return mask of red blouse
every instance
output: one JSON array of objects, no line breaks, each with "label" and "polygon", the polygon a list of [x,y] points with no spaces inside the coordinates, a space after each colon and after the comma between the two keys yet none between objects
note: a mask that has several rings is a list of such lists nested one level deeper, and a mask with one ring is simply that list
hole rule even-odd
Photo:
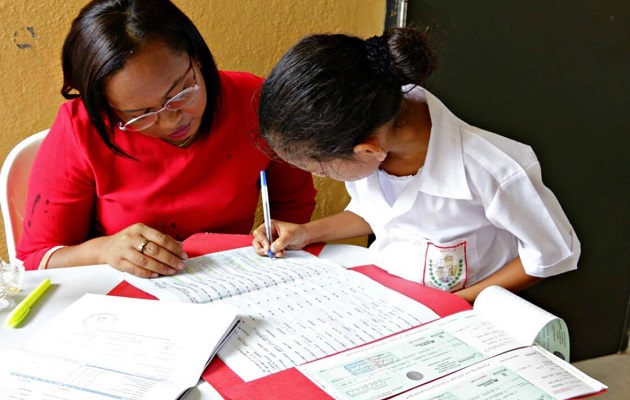
[{"label": "red blouse", "polygon": [[17,247],[17,255],[28,269],[37,269],[44,254],[53,247],[60,245],[75,245],[95,237],[114,234],[132,224],[141,222],[181,241],[198,232],[249,234],[252,228],[259,196],[259,171],[266,169],[272,218],[301,223],[308,222],[315,205],[315,192],[311,175],[278,160],[271,161],[260,149],[255,138],[258,129],[256,100],[263,80],[251,74],[221,71],[221,104],[209,136],[197,140],[187,148],[178,148],[163,141],[131,132],[115,131],[114,141],[126,153],[135,156],[137,160],[117,155],[104,144],[92,124],[80,99],[69,101],[62,105],[51,129],[41,146],[33,165],[27,197],[23,232]]}]

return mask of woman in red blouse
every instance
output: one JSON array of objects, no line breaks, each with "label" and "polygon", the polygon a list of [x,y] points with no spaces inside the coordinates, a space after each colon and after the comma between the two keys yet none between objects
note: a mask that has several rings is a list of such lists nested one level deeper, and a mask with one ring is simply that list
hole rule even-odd
[{"label": "woman in red blouse", "polygon": [[50,268],[107,263],[117,269],[145,277],[173,274],[184,267],[185,253],[180,242],[196,232],[249,234],[253,224],[259,193],[259,172],[264,169],[267,174],[273,218],[301,223],[309,221],[315,204],[312,176],[268,155],[258,138],[257,105],[262,79],[247,73],[219,71],[207,46],[193,23],[172,2],[153,0],[95,0],[84,7],[73,23],[63,47],[64,96],[70,100],[62,105],[48,135],[41,146],[31,172],[23,234],[18,244],[17,254],[28,269]]}]

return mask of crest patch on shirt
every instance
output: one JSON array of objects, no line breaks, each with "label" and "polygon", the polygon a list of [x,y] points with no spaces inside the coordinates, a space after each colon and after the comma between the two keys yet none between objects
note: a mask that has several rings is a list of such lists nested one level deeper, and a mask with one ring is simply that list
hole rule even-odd
[{"label": "crest patch on shirt", "polygon": [[427,286],[433,287],[445,291],[451,291],[463,288],[467,279],[466,240],[452,246],[441,246],[431,242],[427,243],[424,271],[424,276],[423,283]]}]

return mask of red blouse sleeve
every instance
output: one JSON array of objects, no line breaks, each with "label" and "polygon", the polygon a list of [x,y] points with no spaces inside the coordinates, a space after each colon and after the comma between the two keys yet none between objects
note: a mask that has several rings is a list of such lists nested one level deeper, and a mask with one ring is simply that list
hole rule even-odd
[{"label": "red blouse sleeve", "polygon": [[38,269],[42,258],[49,249],[61,245],[72,245],[81,243],[88,239],[95,195],[94,178],[75,137],[75,125],[69,103],[65,103],[60,109],[49,133],[42,143],[33,164],[29,180],[23,228],[23,232],[16,249],[17,257],[23,261],[27,270]]}]

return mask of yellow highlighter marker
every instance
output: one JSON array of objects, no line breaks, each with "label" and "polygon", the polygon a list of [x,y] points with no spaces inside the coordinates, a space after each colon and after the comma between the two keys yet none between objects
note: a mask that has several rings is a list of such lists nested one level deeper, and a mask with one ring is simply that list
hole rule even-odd
[{"label": "yellow highlighter marker", "polygon": [[14,310],[11,311],[7,317],[5,324],[7,327],[14,328],[18,326],[22,322],[29,312],[31,307],[46,291],[50,287],[51,283],[50,279],[46,279],[42,282],[17,305]]}]

